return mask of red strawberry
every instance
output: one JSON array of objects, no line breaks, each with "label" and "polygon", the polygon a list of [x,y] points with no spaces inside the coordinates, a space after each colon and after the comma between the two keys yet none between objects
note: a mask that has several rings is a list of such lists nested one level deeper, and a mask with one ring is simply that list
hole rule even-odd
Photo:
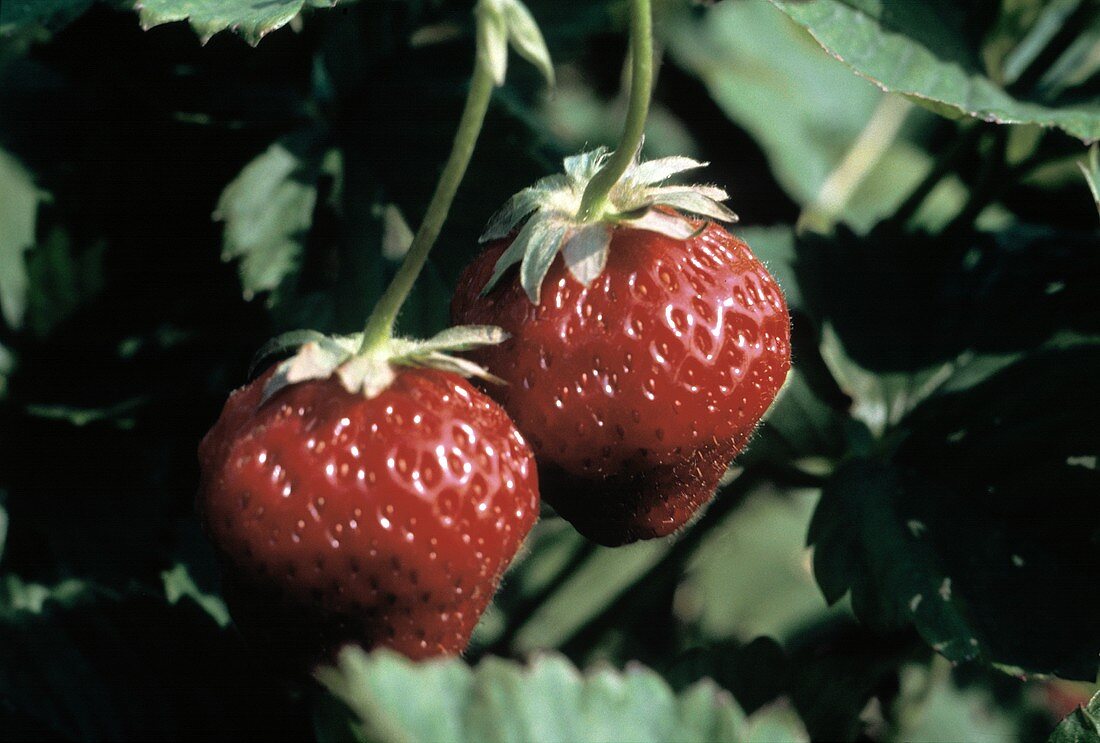
[{"label": "red strawberry", "polygon": [[202,480],[199,502],[206,528],[223,556],[236,619],[316,657],[326,657],[345,643],[391,647],[413,658],[462,652],[505,570],[538,516],[537,476],[528,446],[501,408],[455,373],[405,367],[374,398],[347,391],[336,376],[284,386],[266,400],[271,371],[231,395],[220,418],[200,446]]},{"label": "red strawberry", "polygon": [[[512,247],[544,227],[530,225],[562,218],[539,211],[517,237],[496,241],[463,273],[451,308],[455,321],[497,324],[512,337],[501,345],[482,349],[475,358],[508,385],[490,389],[531,442],[539,462],[543,497],[584,534],[601,544],[614,545],[671,534],[710,499],[729,461],[740,451],[783,384],[790,366],[789,315],[780,288],[747,245],[713,222],[690,220],[667,208],[656,207],[637,223],[597,224],[606,233],[596,273],[570,264],[589,260],[592,250],[571,252],[570,235],[593,227],[566,222],[563,230],[551,228],[565,258],[551,251],[545,275],[532,287],[526,256],[547,252],[543,246],[516,251]],[[501,270],[525,255],[518,280]],[[503,283],[483,294],[496,275]]]}]

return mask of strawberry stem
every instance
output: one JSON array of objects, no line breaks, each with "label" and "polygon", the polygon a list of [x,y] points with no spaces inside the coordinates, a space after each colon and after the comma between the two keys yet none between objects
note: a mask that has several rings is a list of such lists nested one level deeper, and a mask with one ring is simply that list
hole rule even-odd
[{"label": "strawberry stem", "polygon": [[364,353],[388,342],[392,337],[397,316],[414,285],[442,228],[471,158],[486,115],[495,83],[485,54],[481,53],[488,13],[477,13],[479,51],[462,115],[454,139],[451,152],[436,187],[422,222],[414,237],[405,259],[390,284],[367,320],[359,353]]},{"label": "strawberry stem", "polygon": [[631,57],[631,84],[628,113],[618,147],[601,170],[591,180],[583,193],[577,217],[580,221],[591,222],[600,219],[606,210],[611,190],[626,171],[641,145],[652,93],[653,64],[652,19],[650,0],[632,0],[630,53]]}]

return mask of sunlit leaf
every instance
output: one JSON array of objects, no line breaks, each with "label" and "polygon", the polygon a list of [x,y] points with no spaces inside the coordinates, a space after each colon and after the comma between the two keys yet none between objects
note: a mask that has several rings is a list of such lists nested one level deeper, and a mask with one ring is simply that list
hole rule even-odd
[{"label": "sunlit leaf", "polygon": [[143,0],[138,5],[141,23],[147,29],[163,24],[178,21],[188,21],[197,34],[204,40],[221,31],[230,30],[240,35],[250,43],[256,44],[267,34],[285,25],[300,13],[304,7],[331,7],[336,5],[337,0],[273,0],[258,3],[247,0]]},{"label": "sunlit leaf", "polygon": [[[351,728],[359,740],[460,742],[549,741],[742,741],[746,739],[744,716],[728,694],[703,681],[677,696],[660,676],[638,665],[621,672],[603,668],[582,675],[570,662],[558,655],[540,655],[528,666],[496,658],[487,659],[472,669],[459,659],[444,659],[415,663],[385,650],[368,655],[354,647],[344,650],[337,666],[319,670],[316,677],[350,708],[355,718]],[[772,741],[799,740],[783,736],[792,726],[774,719],[757,723],[775,736]]]},{"label": "sunlit leaf", "polygon": [[886,4],[864,0],[816,0],[812,2],[773,0],[775,5],[810,32],[826,49],[856,72],[888,90],[947,105],[970,116],[999,123],[1026,123],[1057,127],[1087,142],[1100,138],[1100,101],[1094,98],[1058,106],[1013,96],[987,77],[974,55],[967,53],[961,8],[943,0],[918,3]]}]

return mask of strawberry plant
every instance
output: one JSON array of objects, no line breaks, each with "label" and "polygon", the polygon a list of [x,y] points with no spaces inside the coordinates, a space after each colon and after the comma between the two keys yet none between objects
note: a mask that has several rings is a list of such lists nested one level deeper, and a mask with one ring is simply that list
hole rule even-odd
[{"label": "strawberry plant", "polygon": [[868,2],[864,0],[604,0],[576,3],[541,0],[142,0],[0,0],[0,737],[13,740],[288,739],[395,741],[1100,740],[1100,501],[1100,201],[1100,6],[1091,0]]}]

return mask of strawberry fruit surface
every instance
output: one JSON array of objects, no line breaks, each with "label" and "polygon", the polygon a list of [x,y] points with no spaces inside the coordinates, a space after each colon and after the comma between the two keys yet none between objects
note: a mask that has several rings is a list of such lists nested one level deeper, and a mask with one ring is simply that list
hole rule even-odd
[{"label": "strawberry fruit surface", "polygon": [[199,502],[205,525],[224,560],[235,618],[247,630],[315,657],[328,657],[344,643],[391,647],[413,658],[462,652],[502,575],[538,516],[537,476],[528,446],[499,406],[456,374],[430,369],[404,369],[374,398],[347,391],[334,376],[286,386],[264,401],[266,374],[233,394],[200,448],[202,478]]},{"label": "strawberry fruit surface", "polygon": [[589,538],[609,546],[669,534],[685,524],[713,494],[728,463],[742,448],[779,391],[790,366],[790,319],[781,289],[749,247],[714,222],[692,221],[691,236],[680,238],[627,226],[612,227],[605,268],[585,287],[558,256],[549,267],[536,305],[516,279],[509,276],[485,294],[482,290],[512,238],[494,241],[461,277],[451,310],[455,322],[496,324],[512,336],[503,344],[479,350],[475,359],[509,384],[489,388],[529,439],[541,466],[544,498]]}]

